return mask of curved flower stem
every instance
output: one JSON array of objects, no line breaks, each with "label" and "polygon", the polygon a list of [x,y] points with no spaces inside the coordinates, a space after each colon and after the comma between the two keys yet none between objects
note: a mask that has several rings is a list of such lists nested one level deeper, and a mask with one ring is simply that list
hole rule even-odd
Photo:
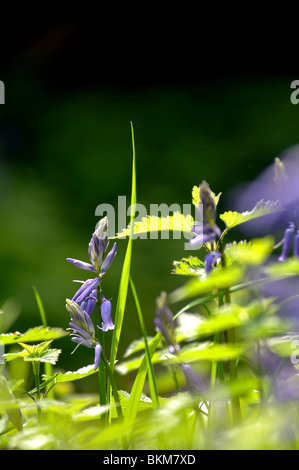
[{"label": "curved flower stem", "polygon": [[[101,357],[101,361],[104,364],[107,374],[108,375],[114,398],[117,414],[120,421],[123,421],[123,415],[119,397],[119,395],[117,387],[112,370],[108,362],[104,352],[102,351]],[[124,450],[128,448],[128,444],[127,441],[126,436],[122,436],[122,442],[123,448]]]},{"label": "curved flower stem", "polygon": [[[233,424],[236,425],[241,423],[242,419],[240,403],[238,396],[234,397],[233,395],[232,400],[232,414]],[[229,365],[229,369],[230,379],[234,381],[237,377],[236,361],[231,359],[228,363]],[[235,343],[235,336],[234,331],[235,330],[232,329],[224,331],[224,339],[226,343]],[[219,239],[218,248],[221,254],[221,261],[222,267],[224,270],[226,266],[226,262],[222,243],[222,239]],[[230,303],[230,292],[227,287],[224,291],[224,303]]]}]

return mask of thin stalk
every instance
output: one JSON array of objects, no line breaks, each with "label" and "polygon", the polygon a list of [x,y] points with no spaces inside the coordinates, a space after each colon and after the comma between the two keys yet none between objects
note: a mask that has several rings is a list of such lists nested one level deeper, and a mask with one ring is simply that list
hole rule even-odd
[{"label": "thin stalk", "polygon": [[[232,398],[232,416],[233,424],[236,425],[242,422],[242,418],[239,397],[234,395]],[[236,362],[237,361],[233,360],[228,361],[229,369],[230,379],[233,380],[237,378],[237,373]],[[225,343],[235,343],[235,333],[233,329],[224,332]],[[220,239],[218,243],[219,247],[219,250],[221,254],[221,260],[222,268],[225,269],[226,263],[222,242]],[[230,292],[228,288],[224,288],[224,303],[230,303]]]},{"label": "thin stalk", "polygon": [[140,305],[135,286],[131,277],[130,278],[130,284],[135,302],[139,320],[142,333],[144,339],[146,356],[148,370],[149,384],[151,396],[154,408],[157,408],[159,405],[159,401],[156,382],[152,363],[150,355],[148,343],[147,338],[147,334],[142,313]]},{"label": "thin stalk", "polygon": [[[34,286],[33,285],[33,289],[40,316],[42,324],[45,327],[49,326],[48,325],[45,311],[44,306],[38,291],[36,287]],[[44,365],[45,374],[50,378],[53,374],[53,367],[51,363],[46,362]],[[49,398],[54,398],[54,388],[50,387],[47,392]]]},{"label": "thin stalk", "polygon": [[[36,389],[36,397],[38,401],[41,399],[40,386],[39,374],[40,370],[40,363],[38,362],[33,361],[32,364],[33,369],[33,373],[35,377]],[[38,420],[40,423],[41,421],[41,410],[39,404],[40,403],[36,403],[37,408]]]},{"label": "thin stalk", "polygon": [[[123,421],[123,415],[117,386],[114,377],[112,370],[109,364],[105,355],[106,354],[102,352],[101,357],[101,362],[103,362],[105,368],[108,376],[109,378],[110,384],[114,398],[117,413],[118,417],[121,422]],[[126,436],[123,436],[122,439],[123,450],[128,449],[128,445],[127,441]]]}]

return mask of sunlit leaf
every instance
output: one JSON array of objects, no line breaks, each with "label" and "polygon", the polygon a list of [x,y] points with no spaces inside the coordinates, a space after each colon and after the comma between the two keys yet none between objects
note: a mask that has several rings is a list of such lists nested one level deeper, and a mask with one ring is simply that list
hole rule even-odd
[{"label": "sunlit leaf", "polygon": [[[141,221],[133,222],[133,235],[140,235],[145,234],[150,232],[165,231],[173,231],[189,233],[193,233],[192,230],[194,220],[191,215],[185,215],[178,212],[174,212],[174,214],[170,216],[163,217],[151,216],[143,217]],[[131,230],[131,224],[129,224],[128,228],[117,234],[116,238],[122,238],[130,236]]]},{"label": "sunlit leaf", "polygon": [[16,344],[22,342],[37,342],[42,341],[53,340],[58,339],[65,336],[69,334],[68,332],[60,328],[54,328],[39,326],[31,329],[22,334],[18,332],[13,333],[1,334],[0,337],[0,341],[5,345],[12,344]]},{"label": "sunlit leaf", "polygon": [[188,298],[210,292],[216,289],[228,288],[239,282],[242,278],[243,271],[240,267],[234,266],[230,266],[224,269],[218,269],[209,274],[206,278],[202,279],[196,277],[196,278],[190,280],[181,287],[172,292],[169,296],[169,302],[174,303],[182,300]]},{"label": "sunlit leaf", "polygon": [[255,239],[248,242],[246,241],[242,241],[238,243],[234,242],[225,246],[225,252],[227,263],[228,265],[236,262],[238,263],[257,266],[261,264],[268,258],[271,253],[273,249],[274,244],[274,240],[271,236],[259,239]]},{"label": "sunlit leaf", "polygon": [[221,220],[223,220],[227,228],[230,229],[236,226],[249,221],[281,210],[281,208],[277,202],[269,201],[265,202],[262,200],[257,203],[255,207],[250,211],[239,213],[235,211],[234,212],[230,211],[225,212],[219,216]]},{"label": "sunlit leaf", "polygon": [[24,350],[19,352],[11,353],[4,354],[4,358],[8,362],[15,359],[22,358],[26,361],[33,362],[37,362],[50,363],[55,365],[61,352],[61,349],[49,349],[48,347],[51,341],[47,341],[36,345],[27,345],[23,343],[19,343],[23,348],[24,346]]},{"label": "sunlit leaf", "polygon": [[184,275],[188,275],[205,276],[206,274],[204,262],[202,261],[198,258],[194,256],[190,256],[189,258],[183,258],[179,261],[173,261],[174,268],[172,272],[173,274]]}]

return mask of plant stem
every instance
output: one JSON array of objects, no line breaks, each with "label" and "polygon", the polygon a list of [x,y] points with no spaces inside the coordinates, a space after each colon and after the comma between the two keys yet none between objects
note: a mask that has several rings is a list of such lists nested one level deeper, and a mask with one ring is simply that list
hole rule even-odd
[{"label": "plant stem", "polygon": [[[232,396],[232,420],[234,425],[241,424],[242,420],[241,410],[239,398],[238,396]],[[231,359],[228,363],[229,367],[230,380],[232,381],[237,378],[237,374],[236,361]],[[235,333],[233,329],[229,329],[231,330],[224,331],[224,335],[225,343],[235,343]],[[223,269],[227,268],[226,267],[226,262],[222,242],[221,238],[218,243],[220,254],[221,252],[221,264]],[[231,299],[230,298],[230,292],[228,288],[224,288],[224,303],[229,304]]]},{"label": "plant stem", "polygon": [[[114,398],[117,414],[120,421],[123,421],[123,415],[119,397],[117,386],[115,381],[114,376],[109,364],[105,355],[102,350],[101,358],[101,362],[103,362],[105,368],[108,376],[109,378],[110,384]],[[123,449],[127,449],[128,447],[126,436],[122,436],[122,441]]]},{"label": "plant stem", "polygon": [[135,286],[131,277],[130,278],[130,284],[133,295],[135,302],[141,328],[143,337],[144,339],[146,356],[148,371],[149,384],[151,396],[154,408],[157,408],[159,405],[159,401],[156,383],[153,367],[150,355],[148,343],[147,338],[147,334],[140,305]]},{"label": "plant stem", "polygon": [[[35,377],[36,387],[36,396],[37,400],[40,400],[41,396],[40,391],[40,383],[39,376],[40,366],[39,362],[32,361],[33,372]],[[41,421],[41,410],[39,404],[40,403],[36,403],[37,408],[38,420],[40,423]]]}]

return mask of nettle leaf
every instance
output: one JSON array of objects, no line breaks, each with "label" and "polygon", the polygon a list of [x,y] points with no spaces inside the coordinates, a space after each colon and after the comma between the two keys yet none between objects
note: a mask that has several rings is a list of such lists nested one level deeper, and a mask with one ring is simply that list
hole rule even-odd
[{"label": "nettle leaf", "polygon": [[182,287],[180,287],[174,291],[169,295],[169,303],[175,303],[185,299],[213,291],[217,289],[227,288],[232,286],[237,283],[242,279],[243,271],[242,267],[234,266],[229,266],[224,269],[218,269],[206,276],[206,278],[201,279],[197,277],[193,278],[185,283]]},{"label": "nettle leaf", "polygon": [[172,274],[184,275],[188,275],[205,276],[206,274],[204,262],[198,258],[194,256],[190,256],[189,258],[183,258],[179,261],[173,261],[174,268],[172,272]]},{"label": "nettle leaf", "polygon": [[[192,343],[191,345],[183,346],[178,355],[172,355],[167,348],[153,354],[152,363],[155,364],[162,364],[171,361],[175,363],[202,361],[224,361],[234,359],[240,356],[243,350],[243,345],[239,344],[215,344],[209,341],[198,343]],[[144,356],[136,358],[117,364],[115,368],[119,374],[124,375],[139,368]]]},{"label": "nettle leaf", "polygon": [[22,358],[27,362],[39,362],[50,363],[55,365],[61,352],[61,349],[48,349],[49,346],[52,341],[48,341],[35,345],[29,345],[22,343],[18,343],[25,349],[22,351],[14,353],[10,353],[4,354],[4,357],[7,362],[15,359]]},{"label": "nettle leaf", "polygon": [[270,264],[264,268],[266,274],[270,276],[275,279],[278,278],[291,276],[295,276],[299,275],[299,260],[295,258],[288,258],[287,260],[282,263],[283,262],[277,262]]},{"label": "nettle leaf", "polygon": [[255,239],[249,242],[245,241],[242,241],[238,243],[234,242],[225,246],[225,253],[227,262],[227,266],[236,262],[238,263],[257,266],[261,264],[268,258],[272,251],[274,246],[274,240],[271,236],[259,239]]},{"label": "nettle leaf", "polygon": [[22,334],[23,333],[16,332],[14,333],[0,334],[0,342],[5,345],[16,344],[22,342],[34,342],[52,340],[58,339],[65,336],[69,334],[68,332],[60,328],[55,328],[39,326],[31,329]]},{"label": "nettle leaf", "polygon": [[[162,217],[152,216],[143,217],[141,221],[134,222],[133,233],[136,236],[145,234],[150,232],[165,231],[173,231],[189,233],[193,234],[192,229],[194,220],[191,215],[185,215],[178,212],[174,212],[173,216]],[[122,238],[130,236],[131,232],[131,223],[129,226],[121,232],[117,234],[116,238]]]},{"label": "nettle leaf", "polygon": [[[267,339],[267,344],[272,351],[276,354],[283,357],[298,356],[299,348],[299,334],[288,334],[286,335]],[[296,365],[299,362],[295,362]]]},{"label": "nettle leaf", "polygon": [[[198,186],[193,186],[192,191],[192,203],[196,206],[200,203],[201,203],[200,191],[200,187]],[[222,193],[220,193],[216,196],[211,190],[211,196],[213,197],[215,206],[216,208],[219,201],[219,199]]]},{"label": "nettle leaf", "polygon": [[230,229],[236,226],[254,219],[260,217],[276,212],[281,210],[281,208],[277,202],[260,200],[252,210],[240,213],[231,211],[225,212],[219,216],[221,220],[223,220],[227,228]]},{"label": "nettle leaf", "polygon": [[[72,381],[79,380],[95,373],[99,371],[95,371],[94,368],[94,364],[90,364],[92,365],[85,366],[75,371],[68,371],[64,373],[59,373],[54,376],[55,383],[60,383]],[[49,377],[45,375],[42,376],[45,380],[49,379]]]},{"label": "nettle leaf", "polygon": [[[140,338],[131,342],[127,348],[124,354],[124,357],[128,357],[136,353],[137,352],[144,351],[145,349],[145,342],[143,337],[141,338]],[[151,344],[154,339],[154,337],[148,336],[147,337],[148,344]]]}]

